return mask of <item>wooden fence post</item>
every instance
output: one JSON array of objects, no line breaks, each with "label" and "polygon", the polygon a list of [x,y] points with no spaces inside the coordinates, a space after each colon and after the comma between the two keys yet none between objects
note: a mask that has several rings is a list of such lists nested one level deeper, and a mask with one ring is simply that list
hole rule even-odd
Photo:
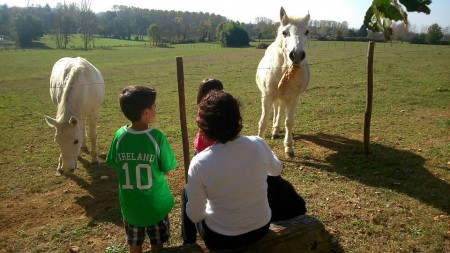
[{"label": "wooden fence post", "polygon": [[370,138],[370,126],[372,110],[373,90],[373,58],[375,41],[369,41],[368,49],[367,74],[367,94],[366,107],[364,125],[364,152],[365,156],[368,156],[370,152],[369,148]]},{"label": "wooden fence post", "polygon": [[187,177],[189,166],[190,161],[189,148],[189,143],[187,131],[186,115],[185,104],[184,78],[183,61],[183,57],[176,57],[177,69],[178,90],[179,100],[180,122],[182,134],[183,154],[184,161],[185,181],[187,184]]}]

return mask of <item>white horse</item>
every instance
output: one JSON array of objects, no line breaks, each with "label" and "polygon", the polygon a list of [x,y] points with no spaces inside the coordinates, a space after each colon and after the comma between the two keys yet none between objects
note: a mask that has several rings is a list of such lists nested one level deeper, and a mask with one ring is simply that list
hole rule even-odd
[{"label": "white horse", "polygon": [[57,61],[53,67],[50,79],[50,95],[52,100],[57,106],[57,111],[56,120],[46,115],[45,118],[48,124],[56,129],[55,140],[59,145],[61,152],[59,159],[59,164],[57,168],[56,175],[61,175],[61,172],[73,172],[77,164],[77,158],[80,152],[80,148],[89,153],[86,143],[85,124],[88,120],[89,129],[91,164],[93,166],[99,166],[96,143],[97,135],[97,123],[99,115],[99,109],[104,99],[104,80],[99,70],[86,60],[80,57],[74,58],[65,57]]},{"label": "white horse", "polygon": [[[275,41],[268,47],[258,66],[256,74],[256,82],[262,94],[262,114],[259,123],[259,127],[258,136],[265,137],[270,113],[272,106],[274,111],[273,123],[272,138],[278,138],[280,129],[280,120],[286,112],[285,127],[285,137],[284,142],[285,152],[288,157],[294,157],[292,129],[294,124],[294,115],[300,94],[305,91],[309,83],[310,77],[309,66],[306,60],[306,54],[305,49],[307,45],[307,36],[309,32],[307,27],[310,17],[309,12],[304,18],[296,18],[288,17],[283,7],[280,9],[280,24]],[[278,84],[284,73],[294,64],[300,70],[289,80],[289,86],[283,91],[278,89]]]}]

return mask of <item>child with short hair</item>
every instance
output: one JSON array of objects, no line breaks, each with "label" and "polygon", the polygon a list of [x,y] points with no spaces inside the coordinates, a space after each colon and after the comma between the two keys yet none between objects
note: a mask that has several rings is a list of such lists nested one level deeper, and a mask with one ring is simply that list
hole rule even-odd
[{"label": "child with short hair", "polygon": [[[219,91],[223,90],[223,85],[221,81],[217,79],[206,78],[201,81],[201,82],[199,86],[197,97],[197,106],[201,101],[210,91],[214,90],[218,90]],[[215,142],[209,140],[199,131],[198,131],[194,139],[194,154],[197,154],[206,148],[212,145]],[[198,119],[198,114],[197,116],[197,121]]]},{"label": "child with short hair", "polygon": [[142,86],[129,86],[124,88],[119,97],[120,106],[124,115],[131,121],[131,125],[125,125],[117,130],[110,146],[106,160],[107,164],[117,169],[119,185],[119,197],[123,219],[127,237],[127,241],[130,246],[130,252],[142,252],[145,235],[149,235],[152,251],[162,249],[164,244],[170,237],[170,225],[168,215],[174,206],[174,199],[163,175],[178,166],[177,162],[164,133],[148,126],[156,121],[156,90]]}]

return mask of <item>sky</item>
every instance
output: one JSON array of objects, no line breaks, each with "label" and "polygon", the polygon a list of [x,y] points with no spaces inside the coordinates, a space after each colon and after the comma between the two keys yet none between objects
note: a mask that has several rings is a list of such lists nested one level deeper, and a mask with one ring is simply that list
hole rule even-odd
[{"label": "sky", "polygon": [[[331,20],[339,22],[347,21],[349,28],[359,29],[362,24],[365,13],[373,0],[91,0],[91,10],[97,13],[112,10],[112,5],[123,5],[148,9],[214,13],[235,21],[238,21],[247,23],[254,22],[256,17],[264,17],[269,18],[276,22],[279,21],[279,10],[283,6],[289,16],[304,16],[309,12],[312,20]],[[430,16],[423,13],[408,13],[409,20],[412,25],[415,25],[418,32],[425,30],[430,26],[435,23],[442,27],[450,27],[450,15],[447,14],[450,9],[450,0],[433,0],[430,6],[431,12]],[[63,0],[0,0],[0,4],[7,4],[9,8],[13,6],[24,7],[31,5],[39,5],[44,6],[48,3],[50,7],[55,7],[57,3],[63,3]],[[66,5],[73,2],[80,4],[81,0],[65,0]]]}]

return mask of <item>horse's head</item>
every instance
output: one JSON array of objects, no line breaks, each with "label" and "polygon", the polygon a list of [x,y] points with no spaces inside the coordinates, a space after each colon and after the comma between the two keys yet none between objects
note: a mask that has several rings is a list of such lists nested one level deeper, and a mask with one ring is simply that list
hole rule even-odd
[{"label": "horse's head", "polygon": [[57,120],[47,116],[44,116],[48,124],[56,129],[55,140],[58,144],[61,150],[61,154],[59,160],[58,171],[71,172],[75,170],[77,163],[77,158],[79,154],[83,136],[81,130],[80,125],[75,117],[70,117],[69,121],[65,122],[60,122]]},{"label": "horse's head", "polygon": [[309,13],[305,17],[301,18],[296,18],[288,17],[283,7],[281,7],[280,14],[280,26],[278,29],[278,37],[281,41],[281,45],[286,62],[287,60],[290,64],[288,65],[294,64],[299,65],[303,62],[306,57],[307,36],[309,32],[307,27],[310,17]]}]

